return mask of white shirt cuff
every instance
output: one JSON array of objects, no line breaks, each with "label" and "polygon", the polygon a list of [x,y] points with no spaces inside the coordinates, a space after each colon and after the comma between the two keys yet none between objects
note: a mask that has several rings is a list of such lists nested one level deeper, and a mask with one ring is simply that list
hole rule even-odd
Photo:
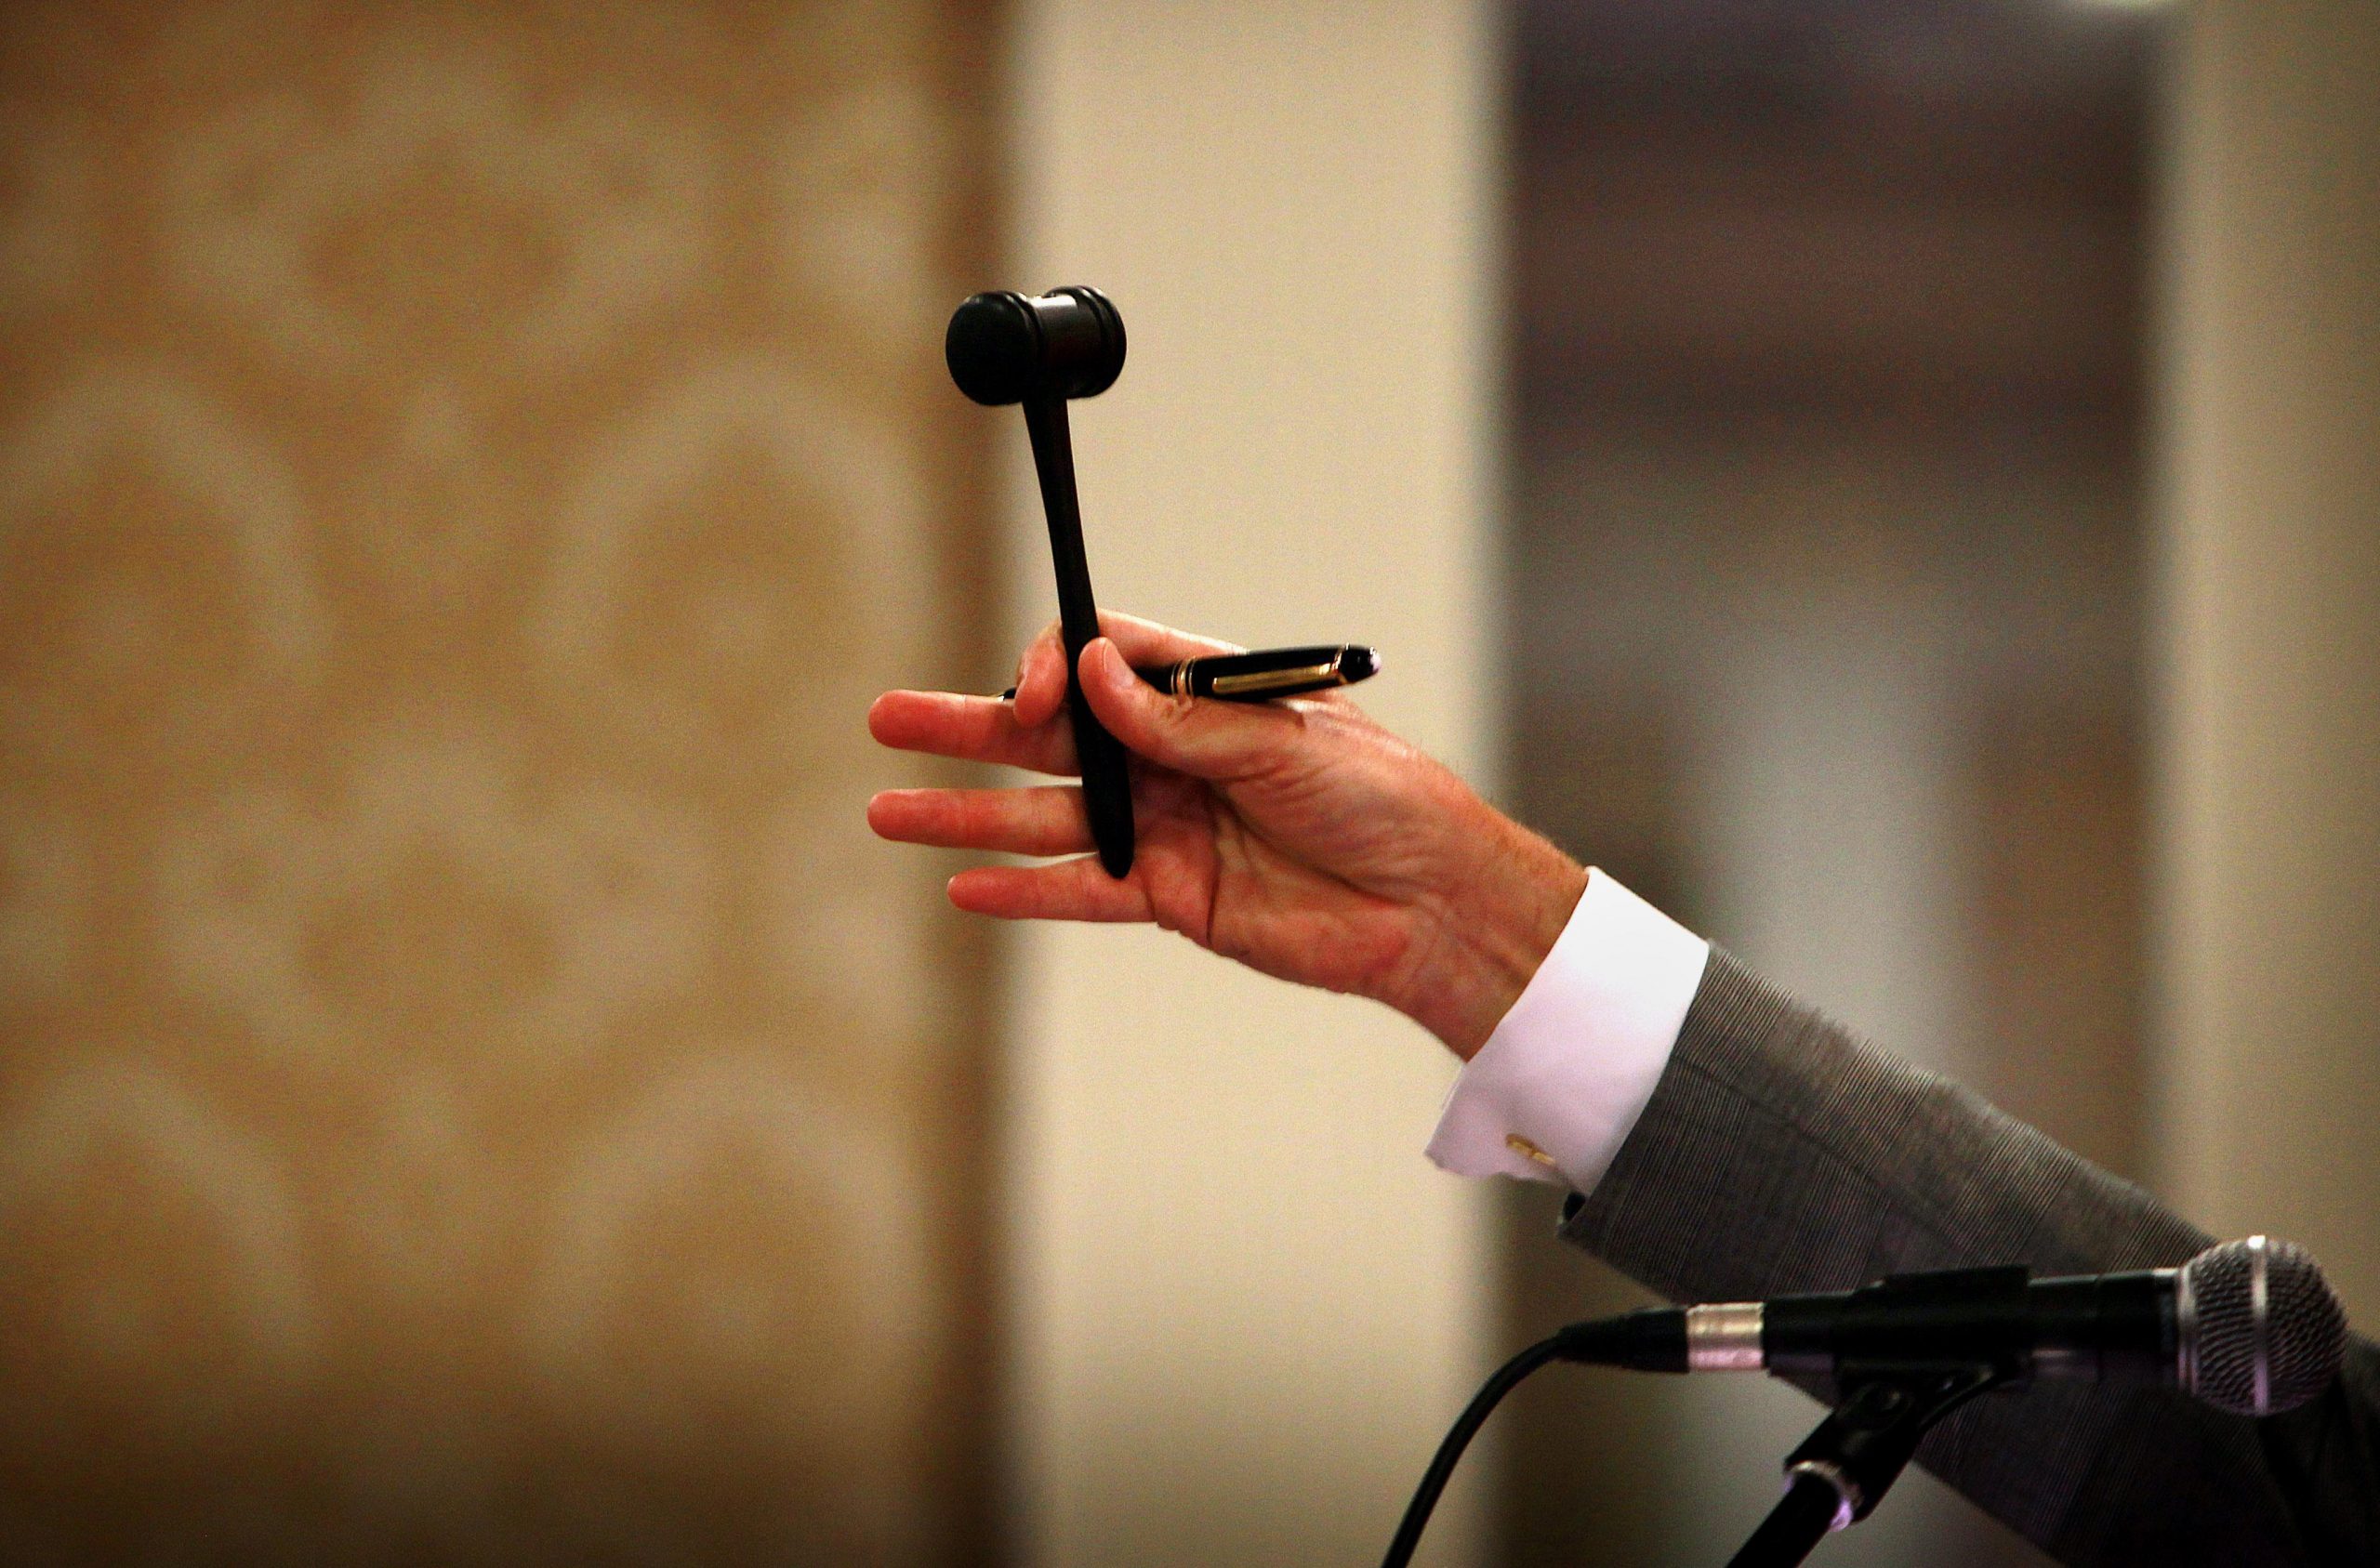
[{"label": "white shirt cuff", "polygon": [[1585,890],[1564,930],[1525,990],[1451,1088],[1426,1153],[1440,1167],[1463,1176],[1501,1175],[1566,1183],[1583,1194],[1599,1181],[1654,1092],[1703,976],[1710,946],[1600,870],[1591,869]]}]

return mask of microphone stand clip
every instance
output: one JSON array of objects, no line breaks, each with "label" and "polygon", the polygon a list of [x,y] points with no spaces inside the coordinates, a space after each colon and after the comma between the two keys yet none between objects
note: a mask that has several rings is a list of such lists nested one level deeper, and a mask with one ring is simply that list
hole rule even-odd
[{"label": "microphone stand clip", "polygon": [[1788,1492],[1733,1559],[1728,1568],[1787,1568],[1802,1562],[1822,1536],[1867,1517],[1906,1467],[1924,1434],[1950,1413],[1983,1392],[2023,1380],[2023,1368],[2008,1361],[1981,1360],[1949,1364],[1843,1364],[1835,1376],[1842,1397],[1837,1406],[1785,1460]]}]

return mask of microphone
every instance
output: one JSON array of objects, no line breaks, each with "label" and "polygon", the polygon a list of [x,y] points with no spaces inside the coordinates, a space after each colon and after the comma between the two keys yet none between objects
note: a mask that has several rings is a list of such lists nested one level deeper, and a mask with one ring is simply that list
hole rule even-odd
[{"label": "microphone", "polygon": [[2209,1247],[2179,1268],[2033,1279],[2024,1265],[1895,1275],[1852,1291],[1642,1311],[1568,1326],[1559,1336],[1563,1359],[1656,1372],[1752,1371],[1839,1377],[1845,1372],[1990,1364],[2012,1377],[2171,1386],[2231,1414],[2260,1416],[2294,1409],[2320,1394],[2338,1370],[2346,1341],[2346,1315],[2311,1256],[2301,1247],[2258,1235]]}]

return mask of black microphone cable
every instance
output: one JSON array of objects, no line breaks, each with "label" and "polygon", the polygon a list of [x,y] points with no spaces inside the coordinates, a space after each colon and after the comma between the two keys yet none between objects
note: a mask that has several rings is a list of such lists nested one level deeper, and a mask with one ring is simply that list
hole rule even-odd
[{"label": "black microphone cable", "polygon": [[1468,1443],[1501,1399],[1528,1376],[1551,1361],[1562,1358],[1569,1346],[1567,1330],[1540,1341],[1511,1358],[1487,1379],[1447,1433],[1421,1480],[1384,1557],[1382,1568],[1406,1568],[1414,1553],[1431,1514]]}]

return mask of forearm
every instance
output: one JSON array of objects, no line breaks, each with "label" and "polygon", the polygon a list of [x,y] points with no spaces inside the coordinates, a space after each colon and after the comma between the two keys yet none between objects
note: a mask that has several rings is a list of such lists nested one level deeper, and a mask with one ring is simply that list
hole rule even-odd
[{"label": "forearm", "polygon": [[1380,999],[1421,1023],[1468,1062],[1516,1001],[1565,929],[1587,883],[1587,870],[1555,846],[1472,797],[1473,833],[1460,837],[1469,862],[1459,875],[1443,879],[1443,893],[1417,903],[1412,916],[1416,936],[1412,958],[1382,991]]},{"label": "forearm", "polygon": [[[1860,1042],[1715,954],[1658,1088],[1601,1182],[1566,1216],[1565,1234],[1673,1299],[1736,1299],[1850,1286],[1895,1272],[2023,1260],[2044,1273],[2178,1265],[2208,1239],[2148,1196],[1959,1087]],[[2071,1562],[2129,1562],[2152,1539],[2188,1539],[2189,1559],[2248,1562],[2320,1561],[2318,1541],[2371,1541],[2373,1426],[2372,1350],[2359,1344],[2348,1378],[2321,1406],[2260,1425],[2219,1415],[2176,1394],[2045,1384],[1974,1404],[1929,1438],[1920,1460],[1990,1511]],[[2345,1463],[2344,1482],[2323,1469]]]}]

